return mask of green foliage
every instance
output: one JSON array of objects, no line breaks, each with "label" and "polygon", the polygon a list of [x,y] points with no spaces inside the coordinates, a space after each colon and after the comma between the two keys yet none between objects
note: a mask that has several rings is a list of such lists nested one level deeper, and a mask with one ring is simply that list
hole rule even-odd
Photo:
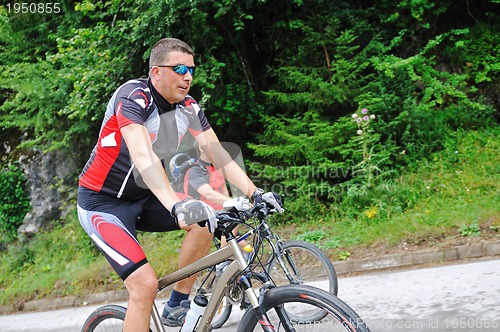
[{"label": "green foliage", "polygon": [[[477,29],[448,29],[432,36],[431,32],[438,31],[430,23],[435,16],[446,13],[454,5],[450,2],[437,5],[434,1],[400,1],[398,6],[402,11],[409,10],[418,25],[428,30],[424,43],[406,43],[413,34],[407,29],[396,30],[402,20],[386,20],[386,32],[373,25],[373,20],[350,20],[353,14],[363,18],[370,11],[345,13],[342,8],[334,12],[325,13],[314,21],[298,20],[291,26],[281,25],[282,29],[301,30],[305,47],[299,46],[282,52],[293,51],[295,56],[282,62],[287,65],[272,71],[279,83],[265,93],[268,102],[273,104],[274,116],[264,117],[265,131],[259,138],[260,144],[248,144],[254,153],[264,161],[250,167],[257,179],[266,184],[283,183],[282,187],[295,202],[289,204],[294,211],[308,215],[313,211],[303,206],[306,201],[332,202],[340,208],[329,211],[340,217],[353,216],[375,208],[386,217],[392,214],[387,210],[402,211],[414,205],[416,195],[410,187],[396,194],[396,184],[391,178],[401,169],[444,149],[447,138],[461,128],[487,128],[495,124],[493,99],[487,100],[478,94],[477,79],[472,80],[471,67],[492,78],[497,77],[496,61],[487,60],[499,53],[494,38],[498,33],[488,34],[480,41],[472,37],[486,26],[479,25]],[[348,121],[353,110],[367,109],[377,115],[374,125],[362,130],[365,135],[357,135]],[[475,44],[470,53],[481,54],[479,64],[474,66],[467,63],[468,55],[455,56],[470,44]],[[449,68],[450,59],[462,59],[458,68]],[[310,176],[317,174],[343,174],[332,179],[327,176]],[[481,67],[482,61],[488,62],[488,66]],[[347,21],[350,25],[342,30]],[[387,31],[397,32],[391,36]]]},{"label": "green foliage", "polygon": [[296,239],[313,243],[319,247],[324,250],[336,249],[341,245],[341,241],[336,238],[329,238],[328,232],[324,230],[312,230],[299,234],[295,237]]},{"label": "green foliage", "polygon": [[352,166],[348,160],[341,162],[332,162],[333,157],[343,153],[337,148],[346,141],[341,132],[334,130],[339,127],[347,127],[354,128],[354,123],[338,123],[334,125],[321,120],[317,112],[311,111],[306,113],[301,117],[288,118],[282,117],[266,117],[266,130],[261,139],[265,144],[249,144],[249,147],[255,151],[256,156],[265,158],[271,162],[265,164],[257,162],[249,163],[248,167],[252,175],[252,180],[259,186],[266,190],[272,190],[284,194],[287,198],[287,208],[292,211],[302,214],[308,214],[318,210],[318,206],[313,206],[309,203],[304,205],[312,197],[316,200],[330,199],[337,194],[335,184],[343,181],[351,174]]},{"label": "green foliage", "polygon": [[352,254],[348,251],[341,251],[338,256],[338,259],[341,261],[347,260],[351,255]]},{"label": "green foliage", "polygon": [[352,140],[361,147],[357,151],[360,155],[360,162],[354,166],[353,176],[355,176],[359,179],[361,179],[360,182],[368,188],[371,188],[374,184],[377,173],[381,173],[381,169],[377,165],[383,161],[376,161],[377,156],[374,149],[379,140],[379,135],[375,134],[372,128],[372,123],[376,117],[375,114],[370,114],[368,109],[364,108],[360,112],[352,114],[352,116],[358,127],[357,134],[358,136]]},{"label": "green foliage", "polygon": [[11,241],[17,237],[17,231],[30,207],[29,199],[25,191],[25,180],[24,175],[18,167],[11,165],[0,172],[0,243]]},{"label": "green foliage", "polygon": [[[458,236],[482,236],[486,233],[497,232],[500,220],[498,215],[500,172],[497,154],[499,146],[498,136],[499,128],[476,132],[460,132],[446,141],[444,150],[436,153],[404,170],[393,179],[376,186],[366,193],[350,192],[335,209],[331,209],[327,212],[320,210],[305,217],[295,217],[295,232],[301,236],[310,237],[319,246],[330,251],[334,256],[340,259],[342,252],[354,246],[385,243],[389,244],[405,242],[415,244],[436,239],[437,243]],[[309,203],[302,200],[305,210]]]},{"label": "green foliage", "polygon": [[[55,45],[55,52],[50,52],[48,48],[43,56],[10,64],[2,73],[2,89],[7,92],[7,101],[1,106],[2,114],[0,125],[5,128],[14,127],[31,134],[22,144],[26,146],[39,146],[47,149],[74,148],[78,151],[80,145],[88,147],[95,138],[81,134],[95,133],[101,120],[101,115],[112,90],[122,83],[122,72],[130,61],[123,49],[128,48],[124,39],[128,32],[126,26],[117,25],[113,27],[109,22],[100,22],[91,28],[77,26],[85,18],[79,11],[87,13],[92,9],[98,10],[99,15],[90,17],[106,20],[100,9],[83,4],[76,6],[77,12],[66,6],[60,29],[54,29],[44,36],[46,42]],[[110,15],[116,14],[116,1],[101,5],[109,7]],[[40,15],[51,25],[58,15]],[[16,40],[27,42],[28,37],[21,31],[16,34]]]},{"label": "green foliage", "polygon": [[450,50],[457,57],[453,57],[455,65],[465,64],[465,71],[473,82],[477,84],[489,82],[498,82],[500,75],[500,64],[496,59],[495,55],[500,53],[500,36],[497,30],[493,30],[488,26],[481,24],[475,29],[470,31],[469,38],[455,43],[455,47]]},{"label": "green foliage", "polygon": [[[65,296],[69,294],[77,294],[81,289],[73,282],[85,274],[85,270],[90,263],[94,263],[97,250],[89,250],[91,241],[81,228],[75,228],[71,222],[62,227],[56,227],[50,232],[42,233],[29,243],[15,243],[9,246],[7,251],[0,253],[3,263],[0,269],[0,287],[2,291],[0,297],[0,304],[6,304],[9,298],[14,298],[18,301],[30,300],[46,296],[51,293],[55,296]],[[16,278],[15,282],[10,278]]]},{"label": "green foliage", "polygon": [[315,243],[320,241],[324,239],[327,235],[325,231],[321,230],[312,230],[301,234],[296,238],[299,240]]},{"label": "green foliage", "polygon": [[[15,134],[13,148],[66,149],[77,155],[76,159],[84,160],[95,140],[106,104],[114,90],[128,79],[148,75],[148,50],[160,38],[173,36],[188,41],[195,50],[198,69],[191,94],[200,101],[221,139],[237,143],[251,150],[249,169],[258,185],[286,194],[288,210],[306,217],[319,212],[337,218],[363,216],[374,222],[367,214],[385,218],[414,207],[420,194],[412,187],[399,187],[397,173],[429,159],[430,155],[445,150],[460,130],[480,130],[497,125],[499,66],[500,24],[496,1],[480,0],[469,6],[453,0],[418,0],[380,1],[377,5],[333,0],[307,1],[212,1],[206,0],[180,1],[117,0],[72,2],[61,1],[62,13],[58,15],[9,15],[4,6],[0,7],[0,126],[5,132]],[[356,134],[357,127],[350,116],[366,108],[377,117],[362,135]]]},{"label": "green foliage", "polygon": [[42,147],[47,137],[64,137],[67,127],[68,119],[59,116],[58,112],[63,105],[65,100],[64,95],[68,82],[59,80],[51,74],[52,65],[44,62],[33,64],[21,63],[10,66],[3,71],[4,83],[0,86],[14,96],[1,105],[2,116],[0,120],[0,125],[4,128],[15,128],[30,133],[30,141],[23,144],[33,145],[40,144]]},{"label": "green foliage", "polygon": [[481,232],[480,233],[480,228],[478,224],[476,223],[471,223],[473,224],[465,225],[459,228],[459,231],[462,236],[479,236]]},{"label": "green foliage", "polygon": [[433,0],[401,0],[397,6],[401,10],[409,10],[413,18],[418,22],[420,26],[427,29],[430,28],[430,20],[434,17],[444,13],[446,11],[448,4],[439,4]]},{"label": "green foliage", "polygon": [[339,239],[335,238],[331,238],[318,245],[321,249],[326,251],[340,247],[341,243],[341,242]]}]

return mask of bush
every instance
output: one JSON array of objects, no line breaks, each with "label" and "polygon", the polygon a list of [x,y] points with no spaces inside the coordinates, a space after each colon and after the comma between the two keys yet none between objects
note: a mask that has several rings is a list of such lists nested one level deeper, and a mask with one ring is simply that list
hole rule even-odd
[{"label": "bush", "polygon": [[30,205],[28,196],[24,189],[25,183],[25,179],[21,170],[17,166],[10,165],[7,168],[0,172],[0,234],[1,232],[0,242],[7,242],[16,238],[18,227],[22,224],[24,216],[29,210]]}]

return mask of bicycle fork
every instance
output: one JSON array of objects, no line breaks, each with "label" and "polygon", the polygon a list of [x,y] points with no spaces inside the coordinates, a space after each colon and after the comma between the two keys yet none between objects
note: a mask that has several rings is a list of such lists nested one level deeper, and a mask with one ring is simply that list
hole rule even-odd
[{"label": "bicycle fork", "polygon": [[292,284],[301,284],[303,283],[300,277],[299,278],[300,274],[296,265],[294,261],[290,257],[291,254],[288,249],[284,249],[280,240],[278,239],[276,246],[273,244],[271,244],[275,257],[278,261],[279,264],[283,270],[291,285]]},{"label": "bicycle fork", "polygon": [[[276,332],[275,328],[269,319],[266,312],[264,305],[264,297],[265,291],[268,287],[268,285],[264,286],[259,297],[256,295],[251,283],[251,279],[243,275],[239,280],[239,282],[242,286],[256,314],[258,321],[262,328],[264,332]],[[285,331],[293,332],[295,329],[283,305],[279,305],[274,308],[279,318],[280,324],[284,327]]]},{"label": "bicycle fork", "polygon": [[[263,328],[264,332],[275,332],[274,327],[267,316],[266,312],[255,292],[252,286],[250,278],[248,278],[243,274],[238,281],[241,285],[246,295],[249,300],[252,307],[257,313],[259,322]],[[229,240],[228,244],[232,249],[235,260],[240,264],[241,272],[248,267],[248,263],[242,253],[239,247],[237,240],[233,238],[234,239]]]},{"label": "bicycle fork", "polygon": [[262,305],[262,303],[256,295],[251,283],[251,279],[245,276],[241,276],[238,282],[241,284],[247,297],[249,300],[252,307],[257,314],[258,319],[259,323],[262,327],[264,332],[275,332],[274,326],[273,326],[268,317],[265,310]]},{"label": "bicycle fork", "polygon": [[[288,250],[283,248],[281,239],[277,235],[273,234],[269,226],[266,224],[262,226],[265,237],[270,246],[272,251],[271,261],[273,258],[277,260],[291,284],[301,284],[302,282],[297,278],[298,274],[298,270],[293,261],[289,258],[289,254]],[[289,266],[290,267],[292,271],[289,270]]]},{"label": "bicycle fork", "polygon": [[[264,332],[276,332],[275,328],[267,315],[264,305],[264,292],[261,291],[260,296],[257,296],[252,286],[251,279],[243,275],[242,275],[238,281],[241,285],[251,305],[257,316],[259,322]],[[228,240],[228,244],[232,252],[236,262],[239,264],[240,271],[244,270],[248,267],[248,263],[243,255],[236,239],[234,238]],[[281,322],[287,331],[293,332],[295,330],[285,310],[283,305],[279,305],[274,309],[276,310]],[[235,263],[233,262],[229,267]]]}]

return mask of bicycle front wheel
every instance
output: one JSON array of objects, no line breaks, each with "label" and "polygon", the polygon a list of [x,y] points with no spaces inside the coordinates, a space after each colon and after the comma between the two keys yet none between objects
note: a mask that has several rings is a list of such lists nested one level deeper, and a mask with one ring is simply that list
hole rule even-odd
[{"label": "bicycle front wheel", "polygon": [[122,306],[116,305],[107,305],[100,307],[93,312],[92,312],[83,325],[82,332],[115,332],[123,331],[123,323],[125,318],[126,312],[126,308]]},{"label": "bicycle front wheel", "polygon": [[[303,241],[287,241],[281,244],[283,250],[278,253],[281,259],[279,259],[273,254],[271,261],[267,267],[267,271],[276,285],[295,284],[302,284],[316,287],[336,296],[338,292],[338,279],[332,263],[324,252],[313,244]],[[295,320],[299,322],[307,322],[320,320],[327,314],[322,310],[303,312],[290,310],[289,314]]]},{"label": "bicycle front wheel", "polygon": [[[272,324],[277,331],[298,332],[308,331],[321,332],[370,332],[368,327],[355,311],[342,301],[336,297],[320,289],[314,287],[303,285],[285,285],[268,290],[264,296],[263,306],[269,320],[267,323]],[[262,327],[259,323],[259,318],[255,309],[251,309],[245,313],[238,327],[238,332],[247,332],[262,331]],[[317,321],[303,322],[295,320],[286,314],[290,311],[297,311],[299,310],[306,312],[316,312],[319,310],[325,311],[325,317]],[[266,322],[260,321],[265,324]]]}]

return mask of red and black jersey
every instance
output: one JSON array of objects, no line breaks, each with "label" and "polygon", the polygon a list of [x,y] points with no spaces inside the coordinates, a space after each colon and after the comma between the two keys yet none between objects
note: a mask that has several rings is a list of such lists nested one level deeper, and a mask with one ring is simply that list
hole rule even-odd
[{"label": "red and black jersey", "polygon": [[205,202],[216,210],[223,210],[223,206],[207,199],[206,197],[202,196],[198,193],[198,189],[205,184],[209,184],[213,190],[223,194],[226,187],[226,182],[222,173],[216,169],[213,165],[202,160],[198,159],[193,167],[189,168],[183,178],[184,180],[182,188],[178,192],[182,193]]},{"label": "red and black jersey", "polygon": [[176,153],[182,139],[189,131],[194,137],[211,128],[209,123],[197,102],[189,94],[182,102],[175,104],[170,104],[155,91],[149,79],[135,79],[127,82],[117,89],[108,103],[103,122],[99,134],[98,141],[80,175],[79,184],[94,191],[101,192],[125,199],[136,199],[148,195],[150,191],[142,181],[131,160],[128,149],[121,135],[120,128],[132,123],[144,125],[148,130],[153,146],[153,150],[161,160],[167,159]]}]

